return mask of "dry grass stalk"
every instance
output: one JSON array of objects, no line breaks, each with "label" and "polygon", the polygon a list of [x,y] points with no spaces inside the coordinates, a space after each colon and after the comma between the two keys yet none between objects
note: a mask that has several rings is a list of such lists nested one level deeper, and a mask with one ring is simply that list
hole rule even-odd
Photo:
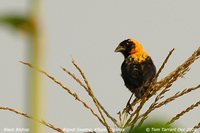
[{"label": "dry grass stalk", "polygon": [[[139,99],[135,98],[131,104],[131,108],[134,108],[137,104],[138,103],[139,103],[141,99]],[[122,112],[122,114],[129,112],[130,112],[130,107],[125,107]]]},{"label": "dry grass stalk", "polygon": [[155,102],[151,104],[151,105],[147,110],[147,111],[139,116],[138,119],[142,118],[138,125],[139,128],[143,123],[144,121],[151,112],[157,108],[163,107],[162,106],[167,104],[167,103],[171,102],[179,97],[183,96],[184,95],[189,93],[190,92],[200,88],[200,85],[199,85],[193,88],[185,89],[181,92],[179,92],[163,101],[164,102],[157,103]]},{"label": "dry grass stalk", "polygon": [[80,98],[77,94],[67,87],[57,80],[57,79],[50,75],[46,72],[38,68],[33,66],[29,63],[28,63],[21,61],[19,62],[21,63],[40,72],[45,75],[57,84],[62,88],[67,91],[70,95],[74,97],[75,99],[76,100],[82,103],[84,107],[88,109],[92,114],[94,116],[106,127],[105,123],[102,121],[102,120],[93,110],[87,103],[80,99]]},{"label": "dry grass stalk", "polygon": [[[154,85],[159,75],[164,68],[169,59],[169,58],[172,54],[174,50],[175,49],[172,49],[167,56],[161,66],[152,82],[152,83],[145,94],[141,99],[135,99],[131,105],[132,108],[134,104],[134,106],[139,102],[140,102],[139,105],[134,113],[131,114],[125,125],[126,126],[130,126],[131,124],[133,129],[134,125],[134,124],[137,120],[139,116],[139,113],[146,101],[152,96],[154,95],[152,94],[150,94],[152,90],[154,87]],[[128,112],[131,110],[127,108],[123,109],[126,110]],[[135,116],[135,117],[132,121],[133,116]]]},{"label": "dry grass stalk", "polygon": [[158,71],[154,79],[156,81],[162,71],[167,63],[170,57],[174,51],[176,49],[173,48],[168,54],[161,66]]},{"label": "dry grass stalk", "polygon": [[25,113],[19,111],[15,109],[8,107],[0,107],[0,110],[6,110],[12,112],[13,112],[20,115],[30,119],[41,124],[46,126],[58,132],[63,133],[67,133],[65,132],[60,128],[56,127],[52,124],[47,122],[46,121],[37,119]]},{"label": "dry grass stalk", "polygon": [[86,84],[89,96],[91,96],[91,97],[93,100],[97,108],[100,109],[99,113],[100,112],[101,115],[101,110],[105,113],[106,114],[108,118],[110,118],[111,121],[118,127],[119,127],[119,124],[118,124],[116,119],[109,114],[108,111],[105,110],[105,109],[99,101],[94,94],[94,92],[93,92],[91,87],[89,83],[87,78],[82,70],[79,66],[73,58],[72,63],[79,72],[84,80],[85,84]]},{"label": "dry grass stalk", "polygon": [[121,125],[122,123],[121,124],[122,120],[122,113],[120,111],[116,114],[118,114],[118,117],[119,119]]},{"label": "dry grass stalk", "polygon": [[194,126],[192,130],[186,133],[192,133],[196,131],[198,129],[200,129],[200,121],[198,124]]},{"label": "dry grass stalk", "polygon": [[64,68],[62,68],[63,70],[64,71],[68,74],[78,83],[86,90],[87,93],[88,91],[88,94],[92,99],[100,114],[102,119],[103,119],[104,122],[108,131],[111,132],[112,132],[112,130],[108,124],[105,117],[104,116],[101,109],[99,104],[100,104],[97,99],[94,95],[94,94],[90,86],[86,76],[85,76],[83,71],[82,70],[77,64],[74,60],[72,62],[73,64],[80,73],[83,78],[85,83],[86,83],[86,86],[82,83],[80,79],[76,77],[76,76],[66,69]]},{"label": "dry grass stalk", "polygon": [[138,127],[140,127],[143,123],[144,121],[148,116],[151,112],[157,108],[163,107],[162,106],[167,104],[168,103],[173,101],[179,97],[184,96],[182,95],[188,94],[188,93],[197,89],[200,88],[200,85],[199,85],[193,88],[186,89],[181,92],[176,93],[175,95],[168,98],[162,102],[158,103],[155,102],[151,104],[151,105],[147,111],[139,116],[138,119],[142,118],[137,126]]},{"label": "dry grass stalk", "polygon": [[189,70],[189,66],[196,60],[199,58],[200,52],[200,48],[198,48],[192,55],[192,56],[188,58],[185,62],[178,67],[172,72],[167,76],[158,82],[156,83],[155,88],[156,91],[160,89],[165,86],[167,85],[165,84],[169,84],[177,80],[174,80],[178,78],[176,77],[181,77]]},{"label": "dry grass stalk", "polygon": [[[174,71],[167,76],[162,80],[155,84],[154,93],[154,95],[157,91],[161,90],[161,88],[165,87],[165,88],[161,94],[164,94],[165,93],[167,88],[169,88],[172,84],[174,82],[179,78],[177,77],[183,77],[184,73],[185,75],[188,70],[189,72],[189,67],[195,60],[199,58],[200,52],[200,48],[198,48],[198,50],[194,52],[190,58],[189,58],[180,66]],[[170,56],[173,50],[169,53]],[[160,99],[162,96],[163,95],[160,95]],[[152,103],[155,105],[156,105],[156,103]],[[158,99],[154,101],[160,100]]]},{"label": "dry grass stalk", "polygon": [[[191,65],[195,60],[199,58],[200,49],[198,47],[198,50],[194,52],[192,56],[184,63],[181,66],[177,68],[177,72],[176,70],[173,77],[172,75],[173,79],[172,77],[171,81],[168,82],[168,86],[166,88],[169,88],[172,84],[172,83],[176,81],[178,77],[181,77],[182,78],[187,71],[188,73],[189,69],[189,65]],[[150,110],[155,110],[153,109],[158,108],[170,102],[183,95],[189,93],[189,92],[194,90],[200,87],[198,86],[190,89],[186,89],[180,93],[179,92],[173,96],[167,99],[159,104],[155,104],[157,103],[153,104],[156,105],[152,108],[148,110],[150,111],[148,112],[152,112]],[[146,116],[144,116],[142,120],[140,122],[143,122]],[[155,101],[157,101],[161,98],[159,98]],[[164,89],[164,93],[166,92]],[[169,89],[167,89],[168,92]],[[182,72],[181,70],[182,68]],[[178,72],[179,70],[179,74]],[[138,123],[140,124],[142,123]]]},{"label": "dry grass stalk", "polygon": [[158,108],[162,106],[167,104],[168,103],[173,101],[179,97],[180,97],[191,92],[192,91],[196,90],[200,88],[200,83],[199,85],[193,88],[186,89],[182,90],[184,91],[178,92],[174,95],[161,102],[154,107],[157,108]]},{"label": "dry grass stalk", "polygon": [[75,76],[75,75],[65,68],[63,67],[61,67],[64,72],[65,72],[69,75],[77,82],[87,91],[88,91],[87,87],[82,83],[80,79]]},{"label": "dry grass stalk", "polygon": [[190,112],[192,110],[196,107],[198,107],[200,105],[200,101],[196,102],[195,104],[193,104],[178,114],[174,117],[167,123],[168,125],[173,123],[186,113]]},{"label": "dry grass stalk", "polygon": [[[90,93],[87,87],[83,84],[79,78],[78,78],[68,70],[65,68],[61,67],[63,70],[64,71],[68,74],[78,83],[87,91],[90,96]],[[117,119],[116,121],[113,117],[114,121],[115,122],[117,123]],[[100,105],[100,107],[104,107],[102,106]],[[107,112],[107,111],[106,110],[106,112]],[[110,115],[109,114],[109,116],[110,116]]]},{"label": "dry grass stalk", "polygon": [[73,61],[72,59],[72,62],[73,64],[80,73],[82,77],[83,78],[85,83],[87,87],[87,90],[89,91],[87,91],[89,95],[93,100],[94,103],[98,110],[100,114],[102,119],[103,119],[104,122],[108,131],[108,132],[112,132],[112,130],[110,126],[108,124],[105,117],[104,116],[101,109],[99,105],[100,104],[97,99],[94,95],[94,94],[91,87],[90,86],[90,85],[87,78],[82,70],[77,64],[74,59]]},{"label": "dry grass stalk", "polygon": [[142,118],[137,126],[138,129],[148,117],[148,116],[156,107],[157,104],[158,106],[158,101],[162,99],[164,96],[164,94],[170,90],[169,87],[171,87],[171,83],[170,85],[167,85],[156,97],[154,101],[149,107],[146,112],[139,116],[138,116],[137,120],[141,118]]},{"label": "dry grass stalk", "polygon": [[[189,92],[196,89],[195,88],[189,89],[188,89],[180,93],[177,93],[177,95],[173,96],[158,104],[157,101],[163,98],[164,94],[168,91],[169,91],[169,87],[180,77],[181,78],[189,71],[189,67],[193,62],[199,58],[200,52],[200,48],[198,48],[192,55],[191,57],[190,57],[181,65],[174,71],[169,74],[164,78],[158,82],[154,83],[154,82],[152,83],[147,91],[147,93],[142,97],[140,103],[139,101],[139,105],[136,110],[132,113],[127,121],[126,126],[132,126],[133,129],[135,123],[141,118],[142,118],[138,126],[140,126],[143,122],[148,116],[148,114],[154,110],[156,108],[160,107],[165,104],[168,103],[178,97],[188,93]],[[158,91],[162,91],[157,96],[154,102],[144,114],[140,115],[140,111],[147,100],[157,93]],[[163,64],[159,70],[156,77],[157,79],[157,77],[164,67],[170,56],[174,50],[173,48],[169,53]],[[135,101],[134,104],[136,103]],[[134,115],[134,119],[133,117]]]},{"label": "dry grass stalk", "polygon": [[164,94],[170,90],[169,87],[171,87],[171,85],[169,85],[165,87],[156,97],[154,101],[154,103],[156,103],[164,97]]},{"label": "dry grass stalk", "polygon": [[[131,125],[131,129],[135,128],[139,128],[148,117],[148,116],[153,110],[169,103],[182,96],[200,88],[200,85],[197,86],[193,88],[186,89],[182,91],[178,92],[174,95],[160,102],[160,100],[165,96],[163,95],[171,89],[172,88],[170,88],[173,84],[178,78],[182,78],[190,69],[189,68],[192,63],[199,58],[200,54],[200,48],[198,48],[187,60],[164,78],[157,82],[156,82],[159,75],[164,68],[168,61],[174,50],[174,49],[171,50],[161,66],[152,82],[146,92],[141,99],[136,99],[131,103],[132,107],[137,105],[136,109],[133,113],[129,115],[130,108],[124,108],[124,110],[123,111],[118,113],[121,124],[121,126],[118,124],[117,120],[110,115],[104,108],[102,105],[95,96],[89,83],[87,78],[82,70],[77,64],[74,59],[73,61],[72,59],[72,63],[79,72],[82,77],[84,82],[83,82],[72,73],[66,69],[62,67],[63,71],[64,71],[72,77],[75,81],[81,85],[92,99],[99,112],[101,116],[97,115],[89,105],[81,99],[80,98],[77,94],[57,80],[57,79],[50,75],[46,72],[31,65],[31,64],[24,62],[20,62],[40,72],[45,75],[53,81],[64,89],[77,100],[83,104],[85,108],[86,108],[106,127],[108,132],[111,133],[113,132],[111,128],[108,124],[105,117],[104,117],[103,113],[118,127],[120,127],[123,129]],[[175,116],[168,124],[170,124],[177,120],[186,113],[190,111],[194,108],[200,105],[200,101],[194,104],[193,104],[185,110]],[[145,104],[152,96],[155,95],[157,94],[157,95],[154,101],[144,113],[140,113],[141,110]],[[55,130],[60,128],[58,128],[54,129],[52,124],[47,123],[43,121],[39,121],[43,123],[42,124],[47,126]],[[6,108],[3,110],[9,110],[18,114],[21,114],[11,109],[6,109]],[[198,124],[193,128],[194,130],[198,128],[199,128],[200,124]],[[28,118],[33,119],[27,115],[23,115]],[[136,122],[137,123],[139,124],[135,127]]]},{"label": "dry grass stalk", "polygon": [[[131,114],[130,118],[128,120],[125,125],[129,125],[131,120],[132,120],[132,118],[135,114],[136,116],[135,119],[130,123],[134,123],[137,119],[136,117],[140,116],[139,115],[139,111],[143,108],[142,107],[145,103],[151,96],[146,96],[151,92],[153,87],[152,87],[153,85],[152,84],[154,84],[156,81],[159,75],[164,68],[169,59],[169,58],[172,54],[174,50],[173,48],[168,54],[161,66],[156,75],[154,79],[153,80],[153,81],[149,88],[148,89],[146,94],[140,99],[135,99],[131,104],[132,109],[139,101],[140,103],[140,107],[139,105],[135,112]],[[131,109],[127,107],[122,111],[125,112],[129,112],[130,110]]]}]

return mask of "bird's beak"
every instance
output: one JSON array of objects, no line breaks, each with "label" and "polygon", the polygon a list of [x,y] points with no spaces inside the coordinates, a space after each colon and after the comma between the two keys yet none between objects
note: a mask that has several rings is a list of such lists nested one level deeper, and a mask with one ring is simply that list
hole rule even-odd
[{"label": "bird's beak", "polygon": [[124,48],[119,45],[115,50],[114,52],[121,52],[125,50]]}]

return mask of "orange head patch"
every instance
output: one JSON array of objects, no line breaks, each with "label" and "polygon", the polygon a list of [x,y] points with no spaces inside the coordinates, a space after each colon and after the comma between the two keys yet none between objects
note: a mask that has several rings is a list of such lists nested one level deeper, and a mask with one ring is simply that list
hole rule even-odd
[{"label": "orange head patch", "polygon": [[130,53],[132,58],[137,62],[140,63],[144,61],[145,61],[148,56],[147,52],[143,49],[143,47],[141,43],[134,39],[129,39],[135,44],[135,48],[132,49]]}]

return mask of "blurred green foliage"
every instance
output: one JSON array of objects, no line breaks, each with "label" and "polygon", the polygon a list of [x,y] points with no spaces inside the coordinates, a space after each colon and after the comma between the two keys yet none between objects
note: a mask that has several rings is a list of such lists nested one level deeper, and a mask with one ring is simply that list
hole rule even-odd
[{"label": "blurred green foliage", "polygon": [[181,128],[178,128],[174,126],[169,125],[165,125],[167,124],[161,121],[156,120],[154,121],[153,121],[143,125],[142,127],[138,128],[134,128],[129,130],[128,133],[181,133]]},{"label": "blurred green foliage", "polygon": [[0,16],[0,24],[6,25],[12,28],[13,28],[18,31],[22,31],[28,33],[30,33],[34,31],[35,27],[33,22],[31,18],[29,17],[24,16],[20,15],[10,14],[6,14],[8,15]]},{"label": "blurred green foliage", "polygon": [[[41,40],[42,40],[39,29],[36,27],[38,26],[37,17],[35,16],[35,12],[33,12],[34,15],[25,15],[14,13],[7,13],[3,15],[0,16],[0,25],[4,25],[8,27],[13,29],[13,31],[20,32],[18,31],[25,33],[27,36],[29,40],[28,51],[27,53],[31,63],[35,65],[33,66],[38,66],[42,64],[43,47],[44,45]],[[28,83],[28,87],[30,87],[29,92],[26,94],[28,95],[29,107],[28,106],[31,115],[35,118],[43,117],[41,116],[44,115],[40,112],[43,112],[42,104],[43,102],[42,97],[44,97],[44,95],[42,95],[42,81],[40,76],[37,72],[33,71],[32,71],[28,73],[29,82]],[[29,125],[31,129],[30,132],[33,133],[40,133],[44,132],[42,127],[37,123],[30,121]],[[37,10],[32,10],[35,11]]]}]

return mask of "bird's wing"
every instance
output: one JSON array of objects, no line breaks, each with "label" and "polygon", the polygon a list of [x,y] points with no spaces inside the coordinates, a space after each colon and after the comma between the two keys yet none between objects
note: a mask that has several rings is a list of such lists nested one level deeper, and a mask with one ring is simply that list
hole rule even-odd
[{"label": "bird's wing", "polygon": [[122,76],[125,82],[132,85],[132,86],[136,87],[136,88],[141,86],[143,83],[143,76],[140,65],[137,64],[133,62],[124,62],[122,65]]},{"label": "bird's wing", "polygon": [[147,59],[144,63],[145,64],[141,65],[142,73],[143,71],[143,76],[144,84],[150,82],[151,82],[151,81],[154,77],[156,73],[156,69],[151,58],[150,57],[148,58]]}]

